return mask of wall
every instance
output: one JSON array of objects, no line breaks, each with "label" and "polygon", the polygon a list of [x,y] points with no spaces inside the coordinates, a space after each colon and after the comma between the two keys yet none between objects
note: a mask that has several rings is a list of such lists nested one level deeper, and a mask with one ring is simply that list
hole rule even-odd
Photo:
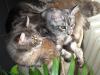
[{"label": "wall", "polygon": [[92,17],[91,17],[87,20],[89,20],[91,25],[90,24],[90,28],[86,33],[83,41],[84,45],[84,53],[85,59],[89,66],[91,66],[93,68],[95,75],[100,75],[100,14],[97,15]]},{"label": "wall", "polygon": [[10,58],[6,50],[5,41],[5,24],[8,13],[10,9],[20,1],[22,0],[0,0],[0,66],[6,70],[8,70],[14,63]]}]

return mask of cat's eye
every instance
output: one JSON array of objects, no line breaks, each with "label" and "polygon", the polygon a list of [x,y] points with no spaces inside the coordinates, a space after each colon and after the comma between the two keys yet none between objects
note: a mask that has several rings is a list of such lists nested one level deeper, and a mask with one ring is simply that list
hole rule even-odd
[{"label": "cat's eye", "polygon": [[32,37],[32,43],[36,42],[35,41],[35,37],[33,35]]},{"label": "cat's eye", "polygon": [[35,39],[35,37],[32,37],[32,39]]},{"label": "cat's eye", "polygon": [[38,38],[34,36],[32,36],[32,43],[35,44],[33,43],[37,42]]},{"label": "cat's eye", "polygon": [[66,26],[61,26],[58,28],[62,29],[66,29]]}]

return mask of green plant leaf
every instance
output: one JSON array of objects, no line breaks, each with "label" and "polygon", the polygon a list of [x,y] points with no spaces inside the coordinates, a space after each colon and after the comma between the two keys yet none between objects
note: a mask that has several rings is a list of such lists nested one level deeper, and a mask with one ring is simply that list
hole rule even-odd
[{"label": "green plant leaf", "polygon": [[49,72],[46,64],[43,64],[43,69],[44,75],[49,75]]},{"label": "green plant leaf", "polygon": [[54,58],[53,63],[51,75],[59,75],[60,63],[60,59],[58,58]]},{"label": "green plant leaf", "polygon": [[70,63],[69,71],[68,69],[68,75],[74,75],[75,65],[75,60],[73,56]]},{"label": "green plant leaf", "polygon": [[81,71],[82,74],[80,75],[88,75],[88,69],[86,64],[84,64],[82,68],[82,73]]},{"label": "green plant leaf", "polygon": [[89,64],[85,63],[82,68],[81,73],[80,75],[94,75],[94,72],[92,66],[89,65],[89,68],[88,65]]},{"label": "green plant leaf", "polygon": [[16,65],[12,67],[10,71],[10,74],[13,75],[19,75],[18,68],[18,66]]},{"label": "green plant leaf", "polygon": [[29,73],[31,75],[42,75],[40,71],[38,70],[40,69],[34,68],[30,68]]},{"label": "green plant leaf", "polygon": [[94,75],[94,72],[92,68],[90,70],[90,75]]},{"label": "green plant leaf", "polygon": [[78,69],[78,75],[81,75],[80,69]]},{"label": "green plant leaf", "polygon": [[90,75],[94,75],[94,72],[92,67],[91,65],[89,71]]}]

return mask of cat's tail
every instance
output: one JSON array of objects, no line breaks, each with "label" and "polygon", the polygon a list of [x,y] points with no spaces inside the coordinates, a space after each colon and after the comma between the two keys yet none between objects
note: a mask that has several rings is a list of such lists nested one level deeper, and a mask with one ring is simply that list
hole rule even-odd
[{"label": "cat's tail", "polygon": [[99,13],[100,13],[100,3],[95,1],[90,1],[86,0],[88,1],[84,0],[86,1],[80,1],[79,4],[81,12],[81,13],[87,17],[90,17],[95,15]]}]

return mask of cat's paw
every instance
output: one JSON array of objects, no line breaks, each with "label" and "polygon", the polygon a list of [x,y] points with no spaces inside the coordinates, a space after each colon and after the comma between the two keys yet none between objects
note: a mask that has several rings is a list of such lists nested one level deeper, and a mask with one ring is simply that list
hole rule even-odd
[{"label": "cat's paw", "polygon": [[79,67],[82,67],[84,63],[84,58],[78,58],[78,61]]},{"label": "cat's paw", "polygon": [[64,59],[65,61],[70,62],[72,57],[72,54],[64,49],[61,50],[61,55]]},{"label": "cat's paw", "polygon": [[57,51],[61,52],[62,46],[60,45],[56,45],[56,50],[59,50]]}]

